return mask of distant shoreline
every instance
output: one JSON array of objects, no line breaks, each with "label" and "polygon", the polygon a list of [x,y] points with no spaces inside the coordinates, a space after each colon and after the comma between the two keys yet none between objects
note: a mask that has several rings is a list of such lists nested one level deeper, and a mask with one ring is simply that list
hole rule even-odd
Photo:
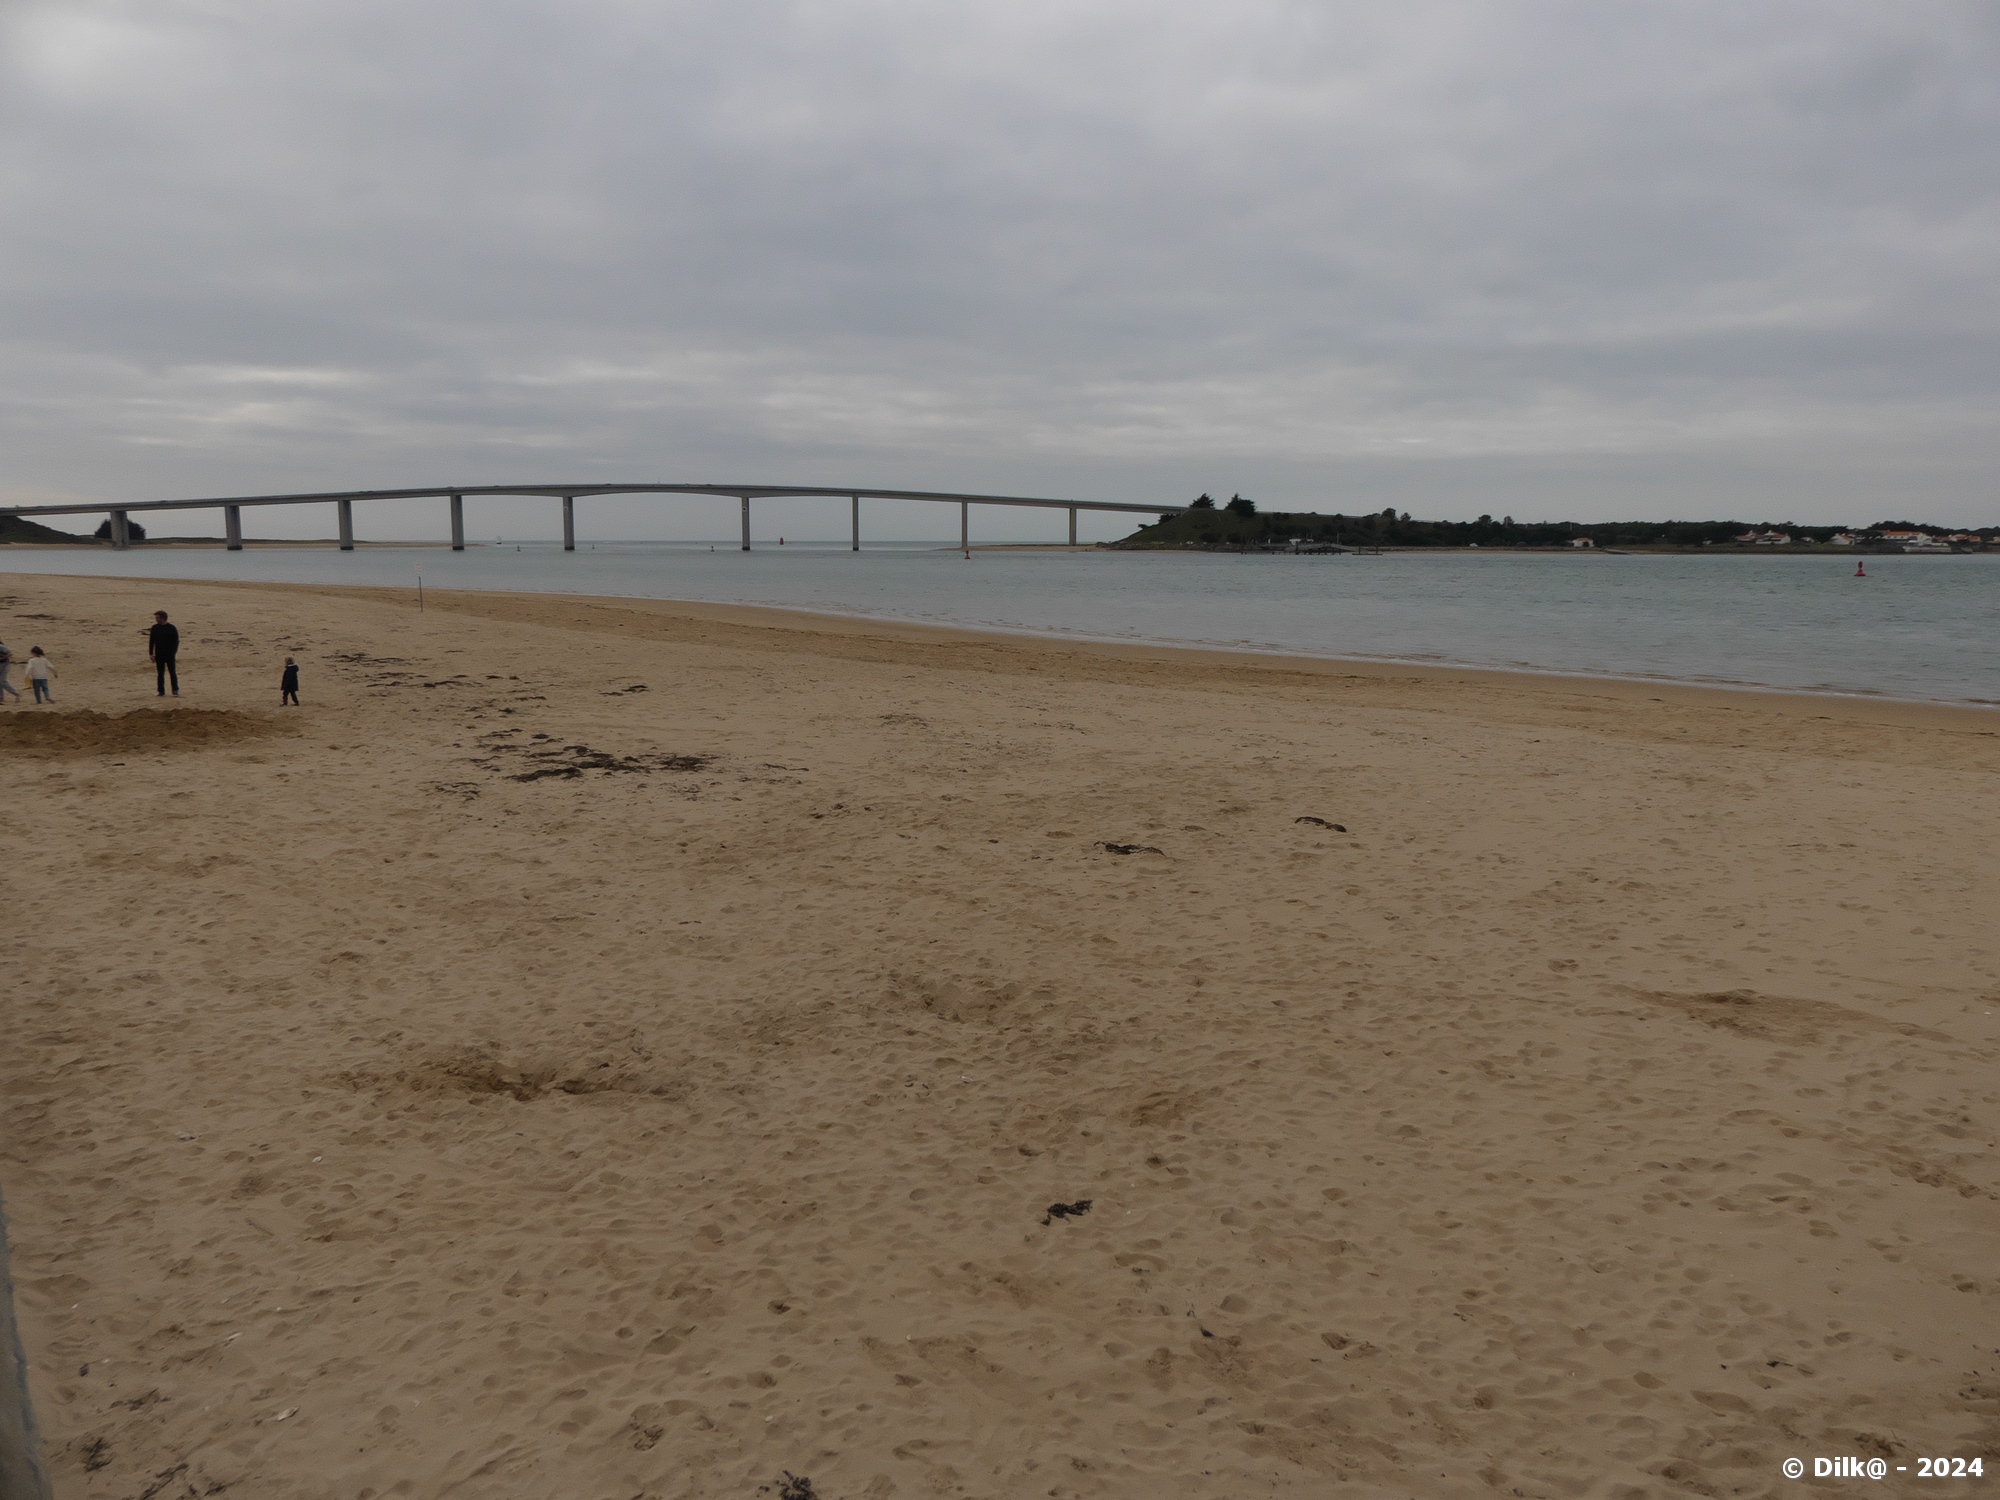
[{"label": "distant shoreline", "polygon": [[[229,546],[220,536],[163,536],[157,540],[148,536],[144,542],[132,542],[125,552],[221,552]],[[83,538],[77,542],[0,542],[0,547],[23,552],[118,552],[119,548],[96,538]],[[296,542],[265,536],[249,539],[247,535],[241,550],[269,550],[273,548],[323,548],[334,551],[341,543],[333,538],[305,538]],[[372,550],[386,546],[450,546],[450,542],[356,542],[354,548]]]},{"label": "distant shoreline", "polygon": [[[1908,551],[1896,546],[1841,546],[1812,544],[1766,547],[1750,545],[1688,546],[1667,545],[1577,548],[1563,546],[1481,547],[1475,546],[1343,546],[1338,549],[1294,551],[1284,547],[1209,545],[1128,545],[1116,542],[1082,544],[974,542],[970,552],[1016,552],[1176,556],[1194,553],[1278,557],[1395,556],[1562,557],[1595,556],[1718,557],[1955,557],[2000,555],[2000,547],[1961,547],[1948,551]],[[597,546],[724,546],[737,551],[735,540],[602,538],[578,544],[578,552]],[[72,543],[0,542],[0,552],[115,552],[106,541],[91,539]],[[166,538],[131,543],[128,552],[226,550],[224,539]],[[337,550],[340,544],[334,539],[245,539],[241,550]],[[446,540],[356,540],[351,550],[452,549]],[[879,544],[860,551],[909,550],[961,551],[957,543],[920,541]],[[848,550],[844,538],[800,539],[788,545],[799,550]],[[467,542],[465,550],[513,546],[556,547],[554,538],[526,538],[506,543]],[[760,542],[752,550],[772,550],[787,544]]]},{"label": "distant shoreline", "polygon": [[1291,550],[1281,546],[1102,544],[1097,550],[1136,554],[1214,553],[1256,556],[1317,556],[1438,555],[1491,557],[1528,556],[1788,557],[1931,557],[2000,555],[2000,547],[1956,547],[1943,551],[1928,549],[1910,551],[1894,545],[1866,545],[1794,544],[1780,547],[1748,545],[1636,545],[1613,547],[1529,546],[1487,547],[1476,546],[1341,545],[1337,548]]}]

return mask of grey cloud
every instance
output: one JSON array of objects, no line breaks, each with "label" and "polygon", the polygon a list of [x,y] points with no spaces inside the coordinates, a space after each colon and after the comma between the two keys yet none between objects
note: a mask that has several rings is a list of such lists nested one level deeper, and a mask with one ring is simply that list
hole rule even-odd
[{"label": "grey cloud", "polygon": [[1991,519],[1996,310],[1996,13],[1983,5],[1775,4],[1137,4],[303,3],[167,3],[19,5],[4,23],[0,84],[2,494],[122,496],[575,475],[898,483],[1151,499],[1238,488],[1278,505],[1598,515],[1719,512],[1859,521],[1888,506],[1954,520]]}]

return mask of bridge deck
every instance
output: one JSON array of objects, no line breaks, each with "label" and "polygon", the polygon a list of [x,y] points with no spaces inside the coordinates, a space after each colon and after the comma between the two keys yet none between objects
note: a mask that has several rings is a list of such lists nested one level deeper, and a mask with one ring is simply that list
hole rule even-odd
[{"label": "bridge deck", "polygon": [[738,498],[742,508],[742,551],[751,550],[749,502],[754,498],[807,497],[848,498],[852,505],[852,548],[860,550],[860,501],[864,498],[956,503],[961,507],[961,545],[969,545],[969,510],[973,504],[1067,510],[1069,517],[1069,545],[1076,545],[1076,518],[1079,510],[1167,515],[1187,508],[1180,504],[1142,504],[1074,499],[853,487],[642,482],[457,486],[317,492],[123,502],[98,502],[0,507],[0,516],[27,517],[107,513],[112,547],[122,549],[129,544],[128,519],[130,513],[219,508],[224,511],[226,548],[241,551],[241,510],[245,507],[333,503],[337,509],[340,548],[352,551],[354,540],[352,505],[358,501],[440,498],[448,500],[452,549],[464,550],[463,500],[469,496],[533,496],[560,499],[565,550],[575,550],[574,500],[586,496],[642,494],[679,494]]},{"label": "bridge deck", "polygon": [[626,494],[684,494],[742,498],[811,497],[887,499],[1137,513],[1168,514],[1187,508],[1181,503],[1141,504],[1061,498],[902,490],[847,486],[813,486],[653,483],[647,482],[457,486],[317,492],[121,502],[102,501],[26,506],[0,506],[0,515],[25,516],[130,512],[404,499],[488,496],[537,496],[557,498]]}]

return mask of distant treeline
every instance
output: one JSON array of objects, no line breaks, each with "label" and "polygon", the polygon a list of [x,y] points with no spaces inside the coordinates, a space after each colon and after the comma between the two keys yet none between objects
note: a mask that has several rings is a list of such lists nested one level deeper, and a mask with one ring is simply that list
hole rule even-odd
[{"label": "distant treeline", "polygon": [[1204,494],[1186,511],[1144,526],[1117,546],[1254,546],[1299,540],[1357,546],[1523,548],[1567,546],[1584,537],[1597,547],[1690,546],[1733,546],[1748,534],[1784,533],[1796,544],[1829,543],[1838,535],[1852,536],[1864,545],[1888,531],[1918,532],[1937,537],[1975,535],[1988,545],[2000,542],[2000,526],[1971,531],[1907,521],[1885,520],[1866,527],[1810,526],[1789,522],[1696,521],[1544,522],[1518,523],[1511,517],[1483,516],[1468,522],[1418,520],[1392,509],[1359,515],[1259,511],[1252,501],[1238,495],[1220,506]]}]

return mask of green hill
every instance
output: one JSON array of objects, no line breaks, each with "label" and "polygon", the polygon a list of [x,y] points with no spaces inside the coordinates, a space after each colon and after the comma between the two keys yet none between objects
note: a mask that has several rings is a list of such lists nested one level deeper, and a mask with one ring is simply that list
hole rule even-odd
[{"label": "green hill", "polygon": [[[1738,520],[1586,523],[1566,522],[1517,523],[1510,517],[1461,522],[1419,520],[1393,510],[1357,515],[1263,511],[1240,496],[1219,507],[1205,495],[1189,509],[1144,526],[1112,546],[1124,549],[1287,547],[1292,541],[1360,548],[1393,547],[1565,548],[1585,537],[1597,548],[1749,547],[1737,540],[1748,532],[1783,531],[1797,545],[1824,544],[1847,528],[1779,522],[1744,523]],[[1943,536],[1947,528],[1887,521],[1868,528],[1850,528],[1861,535],[1864,547],[1875,540],[1869,533],[1901,527]],[[2000,539],[1992,527],[1978,533],[1986,546]]]},{"label": "green hill", "polygon": [[57,530],[20,517],[0,515],[0,543],[80,543],[90,540],[84,536]]}]

